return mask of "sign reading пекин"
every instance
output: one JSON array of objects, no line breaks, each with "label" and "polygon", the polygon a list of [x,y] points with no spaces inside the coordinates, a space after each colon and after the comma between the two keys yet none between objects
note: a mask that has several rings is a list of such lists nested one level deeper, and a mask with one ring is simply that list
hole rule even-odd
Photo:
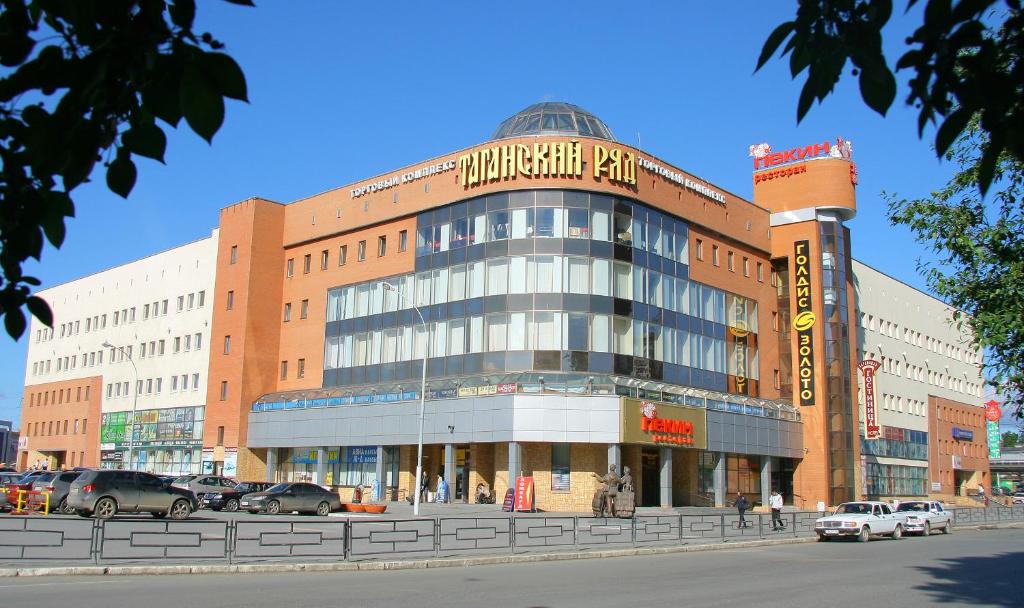
[{"label": "sign reading \u043f\u0435\u043a\u0438\u043d", "polygon": [[815,402],[814,357],[813,329],[816,319],[812,306],[812,289],[809,240],[794,242],[794,265],[796,313],[791,322],[797,337],[797,371],[796,384],[798,388],[799,403],[803,406],[813,406]]}]

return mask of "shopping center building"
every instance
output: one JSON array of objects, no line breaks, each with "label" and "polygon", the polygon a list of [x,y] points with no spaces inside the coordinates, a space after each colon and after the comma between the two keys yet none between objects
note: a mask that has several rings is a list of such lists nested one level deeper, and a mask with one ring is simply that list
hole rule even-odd
[{"label": "shopping center building", "polygon": [[[208,323],[200,384],[202,471],[230,473],[245,479],[304,480],[338,488],[346,499],[358,485],[396,501],[415,492],[420,398],[425,396],[423,467],[435,489],[438,477],[446,478],[456,500],[470,500],[481,483],[501,497],[517,476],[532,476],[539,510],[587,511],[599,474],[611,464],[630,468],[640,506],[723,505],[739,491],[762,503],[773,488],[801,509],[860,497],[865,491],[862,430],[858,385],[858,298],[846,222],[856,214],[856,170],[848,141],[824,141],[776,152],[766,144],[752,146],[753,202],[616,139],[601,120],[575,105],[543,102],[502,121],[491,140],[287,204],[254,197],[222,209],[209,255]],[[123,384],[110,366],[95,373],[93,393]],[[101,406],[103,413],[127,410],[114,391]],[[121,450],[104,441],[103,455]],[[132,464],[147,469],[150,456]]]}]

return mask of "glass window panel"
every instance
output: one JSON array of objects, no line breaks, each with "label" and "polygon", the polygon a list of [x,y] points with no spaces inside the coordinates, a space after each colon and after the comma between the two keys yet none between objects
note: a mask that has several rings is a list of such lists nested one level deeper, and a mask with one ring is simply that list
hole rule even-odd
[{"label": "glass window panel", "polygon": [[591,234],[590,238],[596,240],[607,241],[611,241],[611,220],[610,213],[606,211],[595,211],[591,211]]},{"label": "glass window panel", "polygon": [[[382,290],[383,306],[384,312],[393,312],[397,310],[399,305],[399,295],[396,291],[384,288]],[[402,277],[386,281],[396,289],[400,289]],[[381,285],[383,288],[383,281]]]},{"label": "glass window panel", "polygon": [[466,341],[466,319],[453,319],[448,322],[448,355],[452,356],[464,354]]},{"label": "glass window panel", "polygon": [[340,311],[341,290],[337,289],[333,289],[328,291],[327,312],[327,322],[339,320]]},{"label": "glass window panel", "polygon": [[606,259],[596,258],[590,258],[592,265],[591,288],[591,293],[595,295],[611,296],[611,261]]},{"label": "glass window panel", "polygon": [[384,336],[381,359],[385,363],[393,363],[397,361],[399,356],[398,341],[399,330],[395,328],[384,330]]},{"label": "glass window panel", "polygon": [[527,343],[526,339],[527,331],[527,313],[523,312],[510,313],[508,344],[508,350],[513,351],[518,351],[527,350]]},{"label": "glass window panel", "polygon": [[667,310],[676,310],[676,278],[668,274],[662,276],[662,285],[663,301],[662,306]]},{"label": "glass window panel", "polygon": [[637,300],[646,302],[646,293],[644,285],[645,276],[649,271],[645,268],[633,265],[633,295]]},{"label": "glass window panel", "polygon": [[759,331],[758,318],[758,305],[756,301],[752,300],[747,300],[747,319],[750,331],[756,333]]},{"label": "glass window panel", "polygon": [[485,261],[478,261],[468,264],[467,269],[468,280],[467,293],[467,298],[472,298],[483,297],[485,293]]},{"label": "glass window panel", "polygon": [[562,256],[533,256],[530,268],[532,271],[529,278],[530,287],[537,293],[552,293],[561,292],[562,288],[562,272],[561,268]]},{"label": "glass window panel", "polygon": [[633,353],[635,356],[646,357],[647,354],[645,346],[646,340],[646,327],[647,323],[639,320],[632,320],[633,328]]},{"label": "glass window panel", "polygon": [[663,336],[663,329],[660,325],[649,323],[646,326],[645,343],[646,351],[645,356],[657,360],[665,360],[665,350]]},{"label": "glass window panel", "polygon": [[561,324],[562,322],[562,313],[550,312],[534,312],[535,328],[533,347],[534,350],[561,350],[562,346],[561,342],[562,334]]},{"label": "glass window panel", "polygon": [[632,221],[630,216],[618,213],[614,213],[614,231],[615,242],[632,247],[633,240],[632,227]]},{"label": "glass window panel", "polygon": [[660,225],[660,216],[656,216],[658,221],[651,221],[648,225],[648,231],[649,247],[651,251],[659,255],[663,255],[662,232]]},{"label": "glass window panel", "polygon": [[499,258],[487,260],[487,295],[502,295],[507,293],[508,287],[508,258]]},{"label": "glass window panel", "polygon": [[418,229],[417,234],[416,253],[417,257],[429,254],[433,252],[433,226],[426,226]]},{"label": "glass window panel", "polygon": [[469,318],[469,353],[478,353],[483,351],[484,335],[485,335],[483,317],[481,316],[477,316]]},{"label": "glass window panel", "polygon": [[567,285],[569,293],[585,294],[589,294],[589,277],[590,271],[588,258],[576,257],[569,257],[567,260]]},{"label": "glass window panel", "polygon": [[412,355],[412,359],[423,359],[427,352],[429,328],[423,324],[419,324],[414,326],[413,330],[414,338],[413,350]]},{"label": "glass window panel", "polygon": [[448,301],[448,292],[449,273],[448,268],[443,268],[432,271],[433,288],[432,300],[433,304],[442,304]]},{"label": "glass window panel", "polygon": [[469,218],[460,218],[452,221],[451,226],[451,230],[450,245],[452,249],[464,247],[469,243]]},{"label": "glass window panel", "polygon": [[690,347],[690,335],[688,331],[680,329],[675,331],[676,351],[676,363],[680,365],[689,366],[691,365]]},{"label": "glass window panel", "polygon": [[369,358],[369,363],[375,365],[381,363],[381,353],[383,338],[383,333],[380,329],[375,331],[371,332],[371,338]]},{"label": "glass window panel", "polygon": [[507,211],[496,211],[488,214],[488,218],[490,226],[489,231],[489,241],[501,240],[509,238],[510,230],[510,213]]},{"label": "glass window panel", "polygon": [[540,237],[555,237],[555,221],[556,211],[554,208],[543,207],[535,209],[535,230],[533,236]]},{"label": "glass window panel", "polygon": [[510,257],[509,278],[509,293],[516,294],[527,293],[527,258],[523,256]]},{"label": "glass window panel", "polygon": [[449,248],[452,232],[450,223],[444,223],[439,226],[439,234],[437,238],[438,246],[438,251],[447,251]]},{"label": "glass window panel", "polygon": [[717,371],[715,361],[715,340],[708,336],[702,336],[702,363],[704,369],[708,369],[713,371]]},{"label": "glass window panel", "polygon": [[512,217],[511,238],[516,239],[528,238],[526,236],[532,236],[533,224],[533,208],[529,209],[514,209],[511,213]]},{"label": "glass window panel", "polygon": [[324,369],[333,369],[339,367],[340,341],[340,337],[330,337],[326,339],[325,352]]},{"label": "glass window panel", "polygon": [[585,351],[589,350],[588,339],[590,333],[588,323],[589,319],[588,315],[580,313],[568,313],[564,329],[563,342],[569,350]]},{"label": "glass window panel", "polygon": [[370,284],[361,284],[356,287],[356,306],[355,317],[362,317],[368,315],[369,305],[369,298]]},{"label": "glass window panel", "polygon": [[362,366],[367,364],[369,351],[369,344],[370,340],[368,334],[364,332],[363,333],[355,334],[354,338],[355,342],[354,346],[353,363],[354,366]]},{"label": "glass window panel", "polygon": [[713,313],[710,319],[715,322],[724,324],[726,322],[725,307],[725,293],[719,290],[715,289],[713,291],[714,294]]},{"label": "glass window panel", "polygon": [[676,260],[685,264],[688,264],[689,259],[688,254],[689,249],[688,238],[688,229],[684,223],[678,221],[673,224],[676,228],[676,241],[675,245],[676,249]]},{"label": "glass window panel", "polygon": [[632,220],[632,233],[633,247],[646,250],[647,248],[647,222],[634,217]]},{"label": "glass window panel", "polygon": [[448,297],[448,301],[458,301],[464,299],[466,292],[466,274],[467,270],[466,265],[457,265],[450,268],[450,283]]},{"label": "glass window panel", "polygon": [[653,306],[662,307],[662,296],[661,273],[654,271],[648,271],[647,275],[647,303]]},{"label": "glass window panel", "polygon": [[585,209],[581,209],[571,208],[566,210],[568,218],[568,225],[567,236],[570,238],[581,238],[583,239],[590,238],[589,221],[589,212]]},{"label": "glass window panel", "polygon": [[383,312],[384,289],[382,283],[377,280],[370,285],[371,291],[371,301],[370,314],[379,314]]},{"label": "glass window panel", "polygon": [[475,244],[487,242],[487,218],[485,214],[479,214],[471,218],[470,217],[469,232],[469,244]]},{"label": "glass window panel", "polygon": [[340,344],[339,363],[339,367],[344,368],[352,367],[353,365],[354,346],[353,335],[349,334],[341,337]]},{"label": "glass window panel", "polygon": [[430,305],[431,299],[431,289],[432,285],[431,274],[428,270],[417,274],[415,283],[416,293],[415,301],[417,306],[426,306]]},{"label": "glass window panel", "polygon": [[591,328],[591,349],[596,352],[611,352],[611,317],[607,315],[594,315]]},{"label": "glass window panel", "polygon": [[342,289],[341,310],[342,319],[350,319],[355,317],[355,290],[354,286],[349,286]]},{"label": "glass window panel", "polygon": [[614,352],[618,354],[629,355],[633,355],[633,340],[632,331],[633,327],[632,320],[618,317],[614,317],[613,325],[614,345]]},{"label": "glass window panel", "polygon": [[496,314],[486,316],[487,324],[487,347],[489,351],[494,352],[503,351],[507,350],[507,338],[508,314]]},{"label": "glass window panel", "polygon": [[676,256],[676,252],[675,248],[676,238],[675,234],[666,224],[666,228],[662,230],[661,243],[661,250],[659,254],[668,259],[674,260]]},{"label": "glass window panel", "polygon": [[689,334],[690,354],[690,366],[699,369],[704,369],[704,361],[702,343],[704,336],[697,334]]},{"label": "glass window panel", "polygon": [[614,262],[614,296],[618,298],[627,299],[632,299],[632,289],[633,285],[632,276],[633,269],[631,264],[627,262]]},{"label": "glass window panel", "polygon": [[398,290],[397,305],[399,309],[409,309],[412,305],[415,282],[415,275],[410,274],[404,276],[399,279]]},{"label": "glass window panel", "polygon": [[446,321],[440,321],[432,325],[433,329],[430,341],[431,357],[445,357],[447,353],[448,326]]}]

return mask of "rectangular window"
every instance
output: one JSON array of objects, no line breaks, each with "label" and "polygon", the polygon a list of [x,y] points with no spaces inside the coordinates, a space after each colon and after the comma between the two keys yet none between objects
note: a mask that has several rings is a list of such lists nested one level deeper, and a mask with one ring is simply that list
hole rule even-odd
[{"label": "rectangular window", "polygon": [[235,265],[237,262],[237,257],[238,249],[237,245],[233,245],[230,250],[230,264]]},{"label": "rectangular window", "polygon": [[175,393],[178,389],[179,380],[177,375],[175,375],[171,377],[171,388],[170,390]]},{"label": "rectangular window", "polygon": [[227,293],[226,310],[232,310],[234,302],[234,291],[230,289]]},{"label": "rectangular window", "polygon": [[289,322],[291,319],[291,303],[285,303],[284,308],[284,313],[283,318],[284,322]]},{"label": "rectangular window", "polygon": [[189,378],[187,374],[183,374],[182,376],[181,374],[181,388],[184,392],[184,390],[188,390],[188,382]]},{"label": "rectangular window", "polygon": [[226,355],[230,354],[231,339],[231,335],[225,335],[224,340],[223,350],[223,354]]},{"label": "rectangular window", "polygon": [[294,258],[289,258],[286,262],[286,278],[290,278],[294,276]]},{"label": "rectangular window", "polygon": [[201,350],[202,346],[202,334],[197,332],[194,336],[194,340],[195,350]]},{"label": "rectangular window", "polygon": [[181,349],[181,338],[179,337],[175,337],[174,340],[173,352],[175,353],[179,353]]},{"label": "rectangular window", "polygon": [[703,241],[700,239],[695,239],[695,255],[697,260],[703,261],[704,257],[703,248]]},{"label": "rectangular window", "polygon": [[297,364],[297,378],[304,378],[305,364],[305,358],[299,358]]},{"label": "rectangular window", "polygon": [[325,270],[328,268],[329,258],[329,250],[321,250],[321,270]]},{"label": "rectangular window", "polygon": [[719,247],[716,245],[712,245],[712,261],[713,265],[718,266],[720,265],[719,254]]},{"label": "rectangular window", "polygon": [[379,236],[378,239],[378,254],[377,252],[378,257],[382,257],[386,255],[386,236]]},{"label": "rectangular window", "polygon": [[309,300],[305,299],[301,301],[300,308],[300,319],[304,319],[308,318]]},{"label": "rectangular window", "polygon": [[159,395],[162,389],[162,378],[157,378],[155,382],[155,393]]},{"label": "rectangular window", "polygon": [[734,252],[728,250],[727,255],[727,267],[730,272],[735,272],[734,259]]},{"label": "rectangular window", "polygon": [[760,283],[764,281],[764,274],[763,269],[764,271],[763,263],[757,261],[756,267],[757,279]]},{"label": "rectangular window", "polygon": [[222,381],[220,391],[220,400],[224,402],[227,398],[228,392],[228,381]]},{"label": "rectangular window", "polygon": [[399,232],[399,252],[403,252],[407,250],[408,242],[408,230],[403,230]]},{"label": "rectangular window", "polygon": [[192,376],[192,390],[195,390],[194,391],[199,389],[199,373],[194,373]]},{"label": "rectangular window", "polygon": [[339,266],[345,265],[347,260],[347,245],[341,245],[339,251]]},{"label": "rectangular window", "polygon": [[288,375],[288,362],[289,361],[285,360],[280,362],[280,380],[286,380]]},{"label": "rectangular window", "polygon": [[225,426],[218,426],[217,433],[217,445],[221,447],[224,443],[224,436]]},{"label": "rectangular window", "polygon": [[[185,299],[184,295],[182,295],[177,297],[177,312],[181,312],[184,308],[184,299]],[[116,314],[115,317],[116,319]]]},{"label": "rectangular window", "polygon": [[168,309],[168,300],[166,299],[162,301],[161,306],[161,315],[166,316]]},{"label": "rectangular window", "polygon": [[195,294],[193,293],[189,293],[191,294],[188,294],[187,304],[187,308],[190,310],[194,308],[195,306]]},{"label": "rectangular window", "polygon": [[198,292],[198,302],[197,306],[201,308],[202,307],[204,306],[205,300],[205,290]]},{"label": "rectangular window", "polygon": [[150,310],[150,305],[146,303],[143,307],[143,320],[144,320],[148,319]]},{"label": "rectangular window", "polygon": [[185,336],[184,337],[184,351],[188,353],[191,349],[192,341],[192,337],[191,335],[187,335]]},{"label": "rectangular window", "polygon": [[556,443],[551,446],[551,491],[568,492],[570,489],[570,477],[571,465],[570,458],[571,444],[563,443]]},{"label": "rectangular window", "polygon": [[363,240],[358,243],[357,257],[357,261],[365,261],[366,251],[366,242],[367,241]]},{"label": "rectangular window", "polygon": [[749,258],[743,256],[743,273],[745,277],[750,277],[750,263]]},{"label": "rectangular window", "polygon": [[305,254],[303,260],[303,274],[309,274],[311,270],[311,254]]},{"label": "rectangular window", "polygon": [[153,384],[153,380],[151,379],[147,379],[146,382],[146,394],[152,394]]}]

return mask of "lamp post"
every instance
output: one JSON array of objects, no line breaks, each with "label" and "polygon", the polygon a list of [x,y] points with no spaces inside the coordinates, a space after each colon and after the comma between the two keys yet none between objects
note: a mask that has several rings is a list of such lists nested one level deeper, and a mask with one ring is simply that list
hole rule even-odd
[{"label": "lamp post", "polygon": [[427,336],[427,340],[425,344],[422,366],[419,413],[417,455],[417,462],[414,485],[414,516],[418,516],[420,504],[423,450],[423,437],[425,402],[427,361],[429,344],[429,331],[423,316],[418,307],[408,300],[406,295],[402,293],[394,286],[387,282],[382,282],[384,289],[395,293],[398,297],[406,300],[416,312]]},{"label": "lamp post", "polygon": [[124,347],[120,346],[115,346],[108,341],[102,343],[103,348],[114,348],[121,352],[128,360],[131,364],[135,374],[134,393],[129,440],[128,458],[127,467],[131,469],[134,447],[135,421],[136,415],[139,387],[138,370],[130,354],[125,351]]}]

